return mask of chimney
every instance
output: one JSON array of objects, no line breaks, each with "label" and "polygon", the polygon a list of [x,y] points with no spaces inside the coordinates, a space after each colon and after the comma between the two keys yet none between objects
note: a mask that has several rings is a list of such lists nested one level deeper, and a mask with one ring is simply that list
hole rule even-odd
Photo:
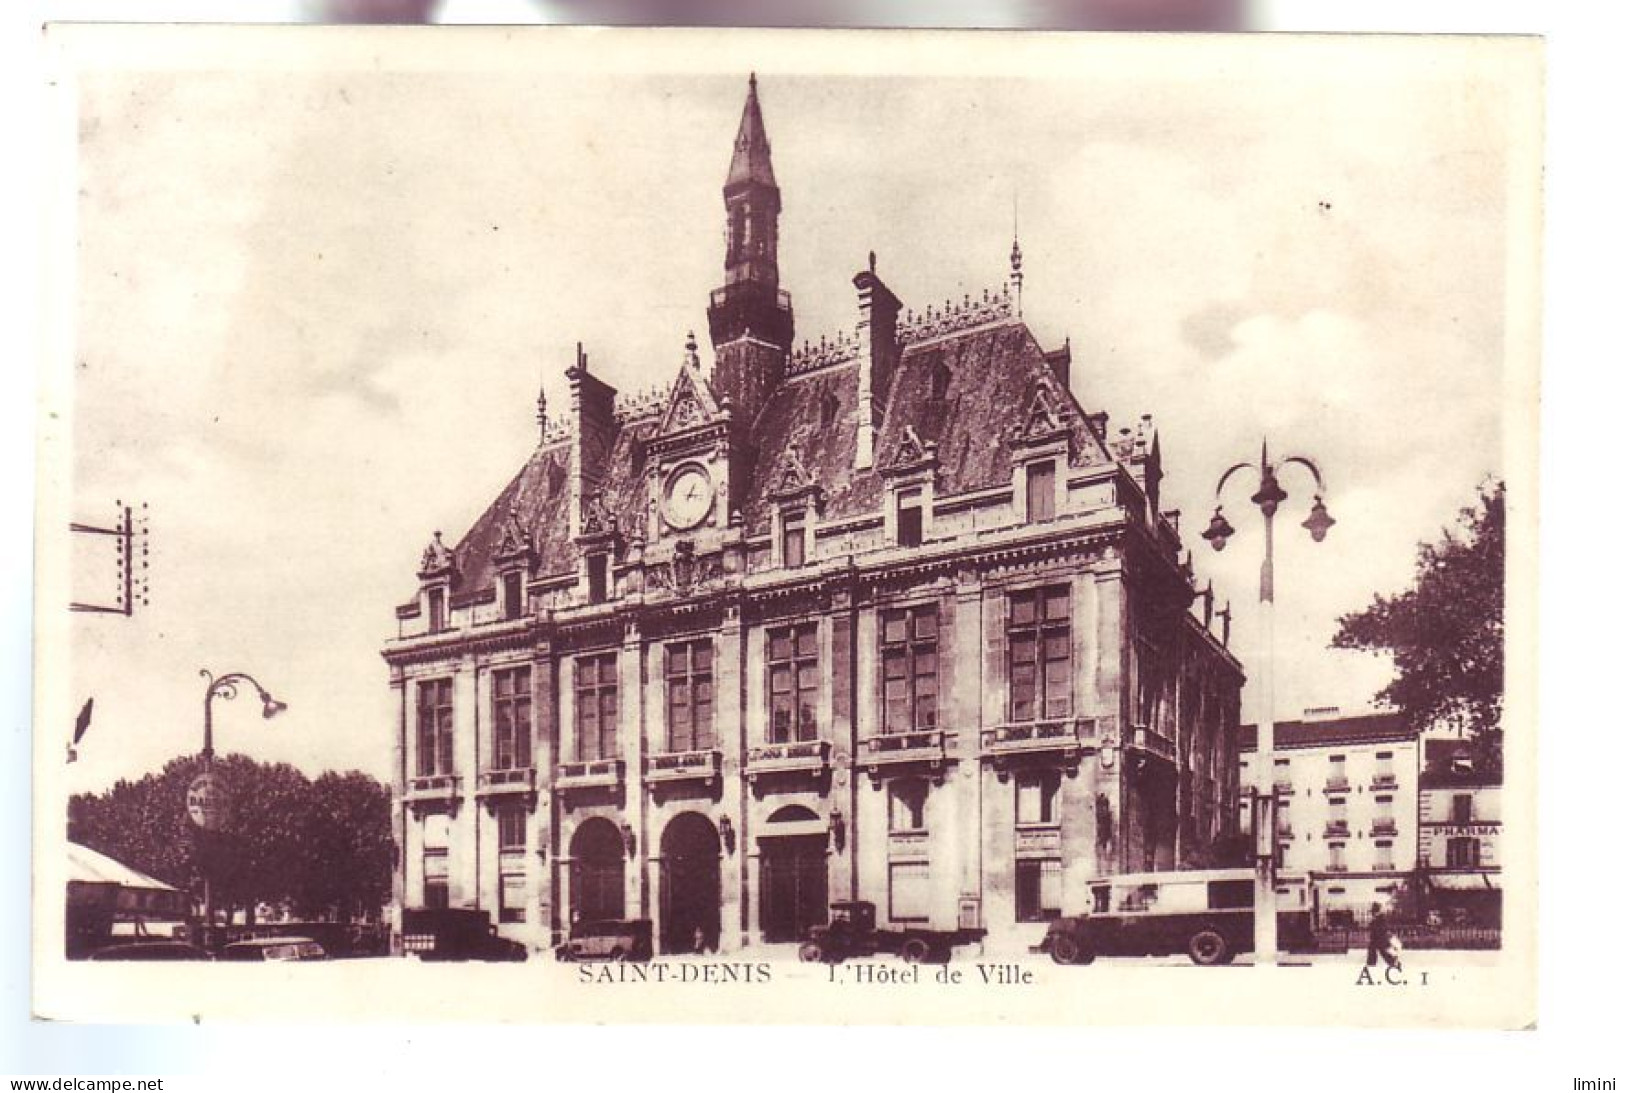
[{"label": "chimney", "polygon": [[1070,337],[1060,349],[1045,353],[1045,358],[1057,380],[1063,389],[1070,390],[1070,372],[1071,356]]},{"label": "chimney", "polygon": [[897,334],[897,319],[901,306],[898,299],[877,275],[875,254],[870,252],[868,269],[859,272],[852,280],[858,291],[859,319],[857,330],[858,353],[857,430],[857,448],[854,461],[854,469],[868,469],[873,465],[877,432],[884,419],[888,394],[900,349]]},{"label": "chimney", "polygon": [[614,409],[616,390],[589,372],[587,355],[578,341],[575,365],[567,370],[575,428],[572,441],[571,492],[569,511],[571,538],[581,535],[585,505],[601,490],[607,475],[609,458],[614,443],[616,428]]}]

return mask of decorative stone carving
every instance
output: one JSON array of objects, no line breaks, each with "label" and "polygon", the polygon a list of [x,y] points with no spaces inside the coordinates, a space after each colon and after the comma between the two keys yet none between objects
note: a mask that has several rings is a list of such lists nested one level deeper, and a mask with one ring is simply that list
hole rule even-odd
[{"label": "decorative stone carving", "polygon": [[454,552],[444,544],[441,532],[437,530],[421,556],[419,578],[426,580],[433,578],[452,575],[455,571],[456,561]]}]

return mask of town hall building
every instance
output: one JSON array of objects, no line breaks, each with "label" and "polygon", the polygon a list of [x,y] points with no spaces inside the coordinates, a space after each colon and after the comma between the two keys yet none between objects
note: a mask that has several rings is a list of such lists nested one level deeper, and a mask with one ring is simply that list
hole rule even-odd
[{"label": "town hall building", "polygon": [[987,929],[989,951],[1024,951],[1054,915],[1082,910],[1089,878],[1116,872],[1215,864],[1236,838],[1240,666],[1226,648],[1229,616],[1196,590],[1175,514],[1160,509],[1161,451],[1150,415],[1117,430],[1073,395],[1070,345],[1044,349],[1022,321],[1019,243],[1003,285],[961,300],[910,311],[883,280],[874,254],[855,264],[853,326],[796,344],[793,299],[779,281],[780,196],[756,82],[752,76],[722,193],[726,240],[721,285],[709,293],[709,368],[692,334],[665,390],[635,399],[620,396],[578,347],[563,415],[539,405],[539,442],[515,477],[460,539],[433,538],[384,654],[395,696],[396,906],[486,909],[502,933],[541,949],[586,921],[649,918],[659,952],[722,951],[795,940],[839,899],[871,900],[881,924]]}]

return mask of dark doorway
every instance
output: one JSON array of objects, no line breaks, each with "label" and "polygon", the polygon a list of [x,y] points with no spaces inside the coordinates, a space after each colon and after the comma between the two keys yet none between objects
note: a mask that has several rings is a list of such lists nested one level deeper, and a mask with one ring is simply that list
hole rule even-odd
[{"label": "dark doorway", "polygon": [[[827,833],[803,833],[807,826],[819,822],[815,814],[799,806],[787,806],[770,817],[760,841],[761,883],[761,925],[763,940],[769,942],[799,941],[808,927],[828,922],[828,888]],[[772,834],[776,823],[788,829],[783,835]]]},{"label": "dark doorway", "polygon": [[596,817],[583,823],[571,841],[571,923],[623,919],[625,915],[624,849],[621,834],[610,821]]},{"label": "dark doorway", "polygon": [[698,813],[686,812],[674,818],[666,827],[661,842],[661,951],[668,953],[716,951],[720,933],[720,842],[715,828],[708,819]]}]

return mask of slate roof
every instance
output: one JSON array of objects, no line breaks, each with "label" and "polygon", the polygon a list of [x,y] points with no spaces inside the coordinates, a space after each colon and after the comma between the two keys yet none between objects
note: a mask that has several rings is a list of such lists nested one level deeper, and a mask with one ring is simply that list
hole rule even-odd
[{"label": "slate roof", "polygon": [[[1406,728],[1400,715],[1394,712],[1374,712],[1312,721],[1293,720],[1276,722],[1273,743],[1276,750],[1413,740],[1416,734]],[[1239,748],[1243,753],[1257,750],[1257,725],[1241,725]]]},{"label": "slate roof", "polygon": [[[879,513],[884,494],[883,470],[891,466],[909,427],[922,442],[936,444],[938,499],[1011,483],[1011,440],[1039,391],[1061,412],[1062,426],[1071,433],[1077,465],[1103,464],[1111,459],[1072,394],[1061,385],[1034,336],[1017,318],[905,346],[894,374],[884,422],[877,435],[874,468],[855,472],[858,367],[854,361],[822,367],[784,380],[750,428],[748,442],[757,451],[741,512],[752,535],[768,531],[773,507],[767,496],[778,482],[790,448],[826,498],[823,521]],[[543,444],[455,546],[458,572],[453,594],[487,588],[494,580],[493,555],[510,511],[530,537],[538,559],[536,576],[568,573],[576,563],[576,546],[567,538],[571,442],[564,440]],[[658,415],[628,421],[619,428],[604,484],[606,507],[627,531],[642,526],[644,451],[659,422]],[[949,370],[944,399],[933,398],[933,377],[939,364]],[[833,398],[833,420],[823,423],[825,399]]]}]

